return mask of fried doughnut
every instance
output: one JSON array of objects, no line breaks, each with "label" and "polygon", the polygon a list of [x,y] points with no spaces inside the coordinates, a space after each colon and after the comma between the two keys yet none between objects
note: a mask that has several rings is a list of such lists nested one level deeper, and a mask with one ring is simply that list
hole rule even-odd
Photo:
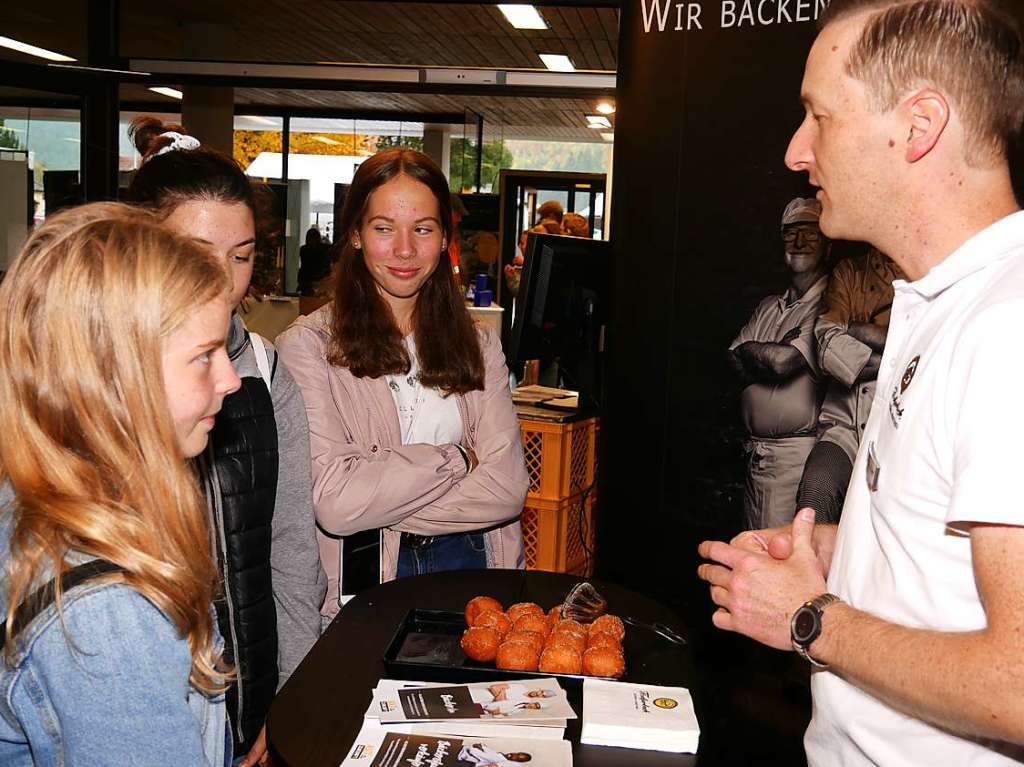
[{"label": "fried doughnut", "polygon": [[523,671],[536,671],[538,667],[539,654],[530,642],[519,640],[503,642],[498,648],[496,656],[496,668],[501,669]]},{"label": "fried doughnut", "polygon": [[495,660],[500,640],[498,631],[490,627],[477,626],[468,628],[463,634],[460,644],[463,650],[468,657],[476,661],[487,662]]},{"label": "fried doughnut", "polygon": [[566,631],[578,634],[585,637],[588,633],[586,627],[572,619],[560,619],[554,624],[553,629],[554,632],[562,632]]},{"label": "fried doughnut", "polygon": [[548,619],[551,627],[553,628],[558,622],[562,618],[561,613],[561,609],[562,605],[558,605],[550,609],[547,614]]},{"label": "fried doughnut", "polygon": [[564,631],[560,632],[556,631],[550,635],[546,643],[546,647],[551,647],[560,646],[568,648],[578,653],[582,653],[586,648],[586,638],[580,635]]},{"label": "fried doughnut", "polygon": [[589,633],[608,633],[614,635],[620,642],[625,637],[625,628],[621,619],[614,615],[608,614],[599,617],[589,626]]},{"label": "fried doughnut", "polygon": [[488,596],[478,596],[470,600],[466,605],[464,614],[467,625],[472,626],[474,620],[481,611],[488,610],[494,610],[502,613],[504,609],[500,602],[493,598]]},{"label": "fried doughnut", "polygon": [[510,620],[514,622],[519,618],[525,615],[534,613],[543,615],[545,611],[538,605],[531,602],[524,602],[514,604],[509,607],[506,613]]},{"label": "fried doughnut", "polygon": [[535,614],[531,613],[522,616],[515,620],[513,627],[513,631],[529,631],[539,633],[546,637],[551,631],[551,627],[546,616],[542,614]]},{"label": "fried doughnut", "polygon": [[503,637],[509,633],[512,628],[512,623],[503,612],[492,610],[484,610],[475,617],[472,626],[485,626],[493,628]]},{"label": "fried doughnut", "polygon": [[545,636],[539,632],[531,631],[526,631],[514,630],[506,637],[505,641],[522,641],[531,644],[539,654],[545,648]]},{"label": "fried doughnut", "polygon": [[545,673],[568,674],[580,674],[582,670],[582,659],[580,653],[567,646],[561,645],[553,645],[545,649],[539,660],[539,670]]},{"label": "fried doughnut", "polygon": [[603,632],[598,632],[589,635],[587,642],[587,649],[597,647],[605,647],[622,652],[622,644],[611,634]]},{"label": "fried doughnut", "polygon": [[621,653],[609,647],[591,647],[582,655],[582,672],[587,675],[618,678],[623,675],[625,668],[624,659]]}]

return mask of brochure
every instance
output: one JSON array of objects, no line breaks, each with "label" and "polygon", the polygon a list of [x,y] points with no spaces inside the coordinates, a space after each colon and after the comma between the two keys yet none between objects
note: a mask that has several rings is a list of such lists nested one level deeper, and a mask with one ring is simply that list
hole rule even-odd
[{"label": "brochure", "polygon": [[367,715],[382,722],[448,720],[487,720],[505,724],[535,724],[539,721],[556,720],[564,727],[564,720],[577,717],[556,678],[538,678],[533,679],[440,686],[396,687],[379,684]]},{"label": "brochure", "polygon": [[[445,734],[462,736],[561,739],[564,735],[567,720],[563,718],[541,719],[530,719],[528,723],[518,720],[488,717],[480,719],[449,719],[422,721],[388,722],[388,729],[396,732],[411,733]],[[397,699],[398,690],[405,688],[448,687],[451,683],[408,682],[384,679],[379,681],[374,691],[374,700],[365,715],[366,721],[379,721],[383,701],[387,699]]]},{"label": "brochure", "polygon": [[400,733],[388,730],[385,726],[367,721],[340,767],[515,767],[526,762],[532,767],[572,767],[571,745],[568,741],[532,740],[509,738],[468,738],[455,736]]}]

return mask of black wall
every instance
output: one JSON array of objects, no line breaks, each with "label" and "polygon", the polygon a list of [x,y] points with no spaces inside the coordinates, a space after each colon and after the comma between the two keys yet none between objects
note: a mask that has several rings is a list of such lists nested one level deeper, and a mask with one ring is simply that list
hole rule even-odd
[{"label": "black wall", "polygon": [[[705,597],[694,576],[697,543],[709,536],[727,538],[739,531],[744,471],[737,387],[724,361],[727,347],[760,299],[786,287],[778,220],[785,205],[794,195],[814,196],[805,175],[791,172],[784,165],[785,150],[804,113],[798,98],[805,60],[816,33],[815,19],[827,0],[747,0],[750,13],[744,16],[744,0],[707,0],[690,4],[654,0],[623,0],[620,22],[618,86],[611,228],[614,253],[613,331],[609,334],[609,380],[603,416],[598,539],[598,574],[675,602]],[[1019,196],[1024,198],[1024,144],[1014,149],[1012,163]],[[1024,25],[1024,4],[1006,5]],[[686,21],[698,5],[700,28]],[[662,32],[656,9],[668,7]],[[839,253],[852,251],[856,246],[842,242]]]},{"label": "black wall", "polygon": [[598,571],[604,576],[674,600],[683,599],[694,582],[695,546],[706,535],[726,536],[738,529],[742,499],[742,437],[736,408],[738,392],[724,362],[726,348],[761,298],[786,286],[778,224],[784,206],[795,195],[812,195],[805,176],[787,171],[782,160],[790,138],[803,116],[798,94],[806,54],[815,35],[811,2],[801,5],[807,21],[764,25],[721,28],[721,0],[706,0],[701,5],[702,29],[676,30],[676,9],[671,8],[665,30],[644,32],[644,1],[626,0],[621,14],[612,225],[617,303],[609,349],[612,366],[604,417]]}]

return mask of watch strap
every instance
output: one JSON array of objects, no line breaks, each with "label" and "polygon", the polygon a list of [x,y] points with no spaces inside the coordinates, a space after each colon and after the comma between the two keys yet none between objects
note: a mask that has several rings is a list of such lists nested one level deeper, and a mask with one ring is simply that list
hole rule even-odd
[{"label": "watch strap", "polygon": [[800,609],[810,609],[816,613],[819,627],[818,631],[805,643],[798,642],[794,636],[791,640],[794,650],[814,667],[820,669],[827,669],[829,664],[820,662],[812,657],[809,652],[809,645],[813,643],[820,634],[821,618],[825,608],[832,604],[841,601],[839,597],[831,593],[824,593],[802,605]]}]

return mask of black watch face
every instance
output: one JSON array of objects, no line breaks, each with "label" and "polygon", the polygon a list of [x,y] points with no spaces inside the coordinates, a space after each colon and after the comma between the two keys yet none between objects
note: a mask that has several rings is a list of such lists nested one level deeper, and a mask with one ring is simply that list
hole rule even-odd
[{"label": "black watch face", "polygon": [[812,637],[816,629],[817,623],[816,617],[812,609],[804,607],[798,610],[794,617],[794,639],[799,642],[803,642]]}]

